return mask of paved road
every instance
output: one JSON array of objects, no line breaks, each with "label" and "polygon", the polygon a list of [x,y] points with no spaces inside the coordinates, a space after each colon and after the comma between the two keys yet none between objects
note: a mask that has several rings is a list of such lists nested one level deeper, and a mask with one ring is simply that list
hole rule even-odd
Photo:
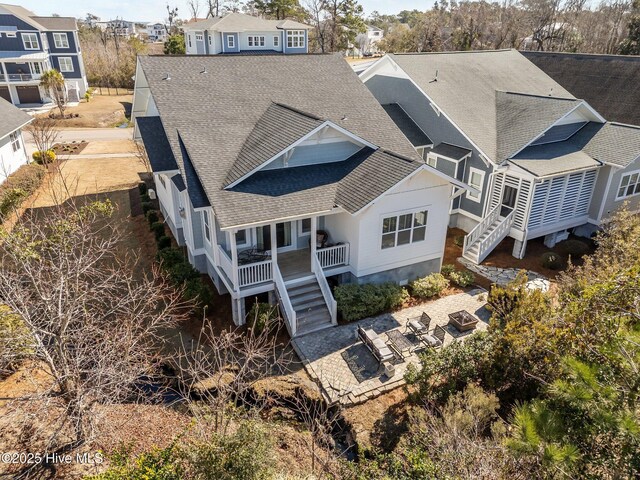
[{"label": "paved road", "polygon": [[[60,131],[57,141],[62,142],[81,141],[83,140],[90,141],[131,140],[134,132],[132,128],[90,128],[66,129]],[[27,132],[24,132],[24,136],[27,152],[30,156],[35,150],[35,145],[33,145],[32,140]]]}]

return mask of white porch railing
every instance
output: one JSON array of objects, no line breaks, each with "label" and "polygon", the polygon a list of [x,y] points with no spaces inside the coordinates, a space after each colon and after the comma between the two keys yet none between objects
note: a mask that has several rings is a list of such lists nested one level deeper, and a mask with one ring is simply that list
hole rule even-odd
[{"label": "white porch railing", "polygon": [[478,249],[478,263],[482,262],[491,251],[504,239],[511,229],[514,222],[514,216],[515,210],[512,210],[490,234],[480,242]]},{"label": "white porch railing", "polygon": [[289,332],[291,337],[295,337],[297,330],[297,318],[296,313],[292,305],[281,273],[276,262],[273,265],[273,279],[275,286],[275,291],[282,314],[289,327]]},{"label": "white porch railing", "polygon": [[317,259],[322,269],[323,268],[329,268],[342,265],[348,265],[350,251],[348,242],[344,244],[337,245],[316,250]]},{"label": "white porch railing", "polygon": [[272,279],[272,260],[267,260],[265,261],[238,266],[238,274],[239,286],[243,287],[271,281]]},{"label": "white porch railing", "polygon": [[463,256],[471,247],[486,231],[499,217],[502,206],[502,204],[498,204],[481,222],[464,237]]},{"label": "white porch railing", "polygon": [[331,321],[333,325],[337,324],[337,303],[332,294],[331,290],[323,273],[321,265],[317,256],[316,257],[312,256],[312,269],[316,278],[325,302],[331,315]]},{"label": "white porch railing", "polygon": [[219,260],[220,266],[228,278],[233,284],[233,268],[232,259],[228,255],[224,249],[219,245],[217,246],[219,253]]}]

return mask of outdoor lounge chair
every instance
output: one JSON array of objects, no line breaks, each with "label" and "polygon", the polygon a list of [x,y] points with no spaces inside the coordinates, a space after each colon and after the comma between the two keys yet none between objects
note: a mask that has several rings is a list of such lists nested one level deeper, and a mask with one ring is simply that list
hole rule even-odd
[{"label": "outdoor lounge chair", "polygon": [[381,365],[389,361],[394,358],[393,352],[377,334],[374,330],[370,329],[366,330],[359,326],[358,327],[358,337],[367,347],[378,361]]},{"label": "outdoor lounge chair", "polygon": [[410,318],[407,323],[406,327],[418,338],[424,335],[428,334],[431,321],[430,316],[424,311],[420,317]]},{"label": "outdoor lounge chair", "polygon": [[423,335],[419,337],[422,342],[427,346],[433,348],[438,348],[443,346],[445,338],[446,332],[440,325],[437,325],[431,334]]}]

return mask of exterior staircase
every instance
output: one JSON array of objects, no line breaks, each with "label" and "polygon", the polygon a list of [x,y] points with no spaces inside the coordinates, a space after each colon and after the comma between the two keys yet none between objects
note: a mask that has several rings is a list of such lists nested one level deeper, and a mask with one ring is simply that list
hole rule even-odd
[{"label": "exterior staircase", "polygon": [[514,218],[514,209],[505,216],[501,216],[501,212],[503,205],[499,204],[470,232],[465,236],[462,256],[467,259],[476,264],[481,263],[491,252],[509,233],[513,224]]},{"label": "exterior staircase", "polygon": [[301,335],[332,326],[332,322],[331,313],[328,307],[317,279],[314,275],[286,283],[286,287],[289,298],[297,319],[297,330],[296,335]]}]

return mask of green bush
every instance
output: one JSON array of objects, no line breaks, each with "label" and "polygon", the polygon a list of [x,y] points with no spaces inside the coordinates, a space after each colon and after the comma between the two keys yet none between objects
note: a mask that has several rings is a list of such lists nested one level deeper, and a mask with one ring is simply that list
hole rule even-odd
[{"label": "green bush", "polygon": [[145,193],[141,195],[141,200],[143,203],[147,203],[151,202],[150,195],[149,197],[148,193]]},{"label": "green bush", "polygon": [[145,215],[150,211],[153,209],[153,205],[149,202],[142,202],[141,207],[142,205],[142,210]]},{"label": "green bush", "polygon": [[454,244],[459,247],[463,247],[464,243],[464,235],[456,235],[453,240]]},{"label": "green bush", "polygon": [[143,195],[147,193],[148,189],[147,185],[143,182],[138,185],[138,187],[140,195]]},{"label": "green bush", "polygon": [[154,234],[157,241],[162,237],[165,236],[165,230],[164,223],[162,222],[155,222],[151,224],[151,230]]},{"label": "green bush", "polygon": [[451,264],[446,264],[442,266],[441,271],[442,275],[447,276],[447,277],[452,273],[455,271],[455,266]]},{"label": "green bush", "polygon": [[46,171],[43,167],[35,164],[21,166],[17,171],[10,175],[4,183],[0,185],[0,219],[19,206],[23,200],[33,193],[41,184],[45,175]]},{"label": "green bush", "polygon": [[448,276],[451,282],[460,287],[466,287],[474,283],[475,277],[473,273],[467,270],[462,270],[460,271],[455,271],[451,272]]},{"label": "green bush", "polygon": [[41,151],[37,151],[32,154],[32,157],[35,163],[39,165],[52,163],[56,160],[56,155],[54,151],[50,149],[43,152]]},{"label": "green bush", "polygon": [[248,316],[248,323],[255,333],[261,333],[266,328],[278,320],[279,315],[277,306],[264,303],[257,302],[253,304]]},{"label": "green bush", "polygon": [[411,288],[414,296],[421,298],[430,298],[441,294],[443,290],[447,288],[450,282],[440,273],[433,273],[425,277],[418,279],[411,283]]},{"label": "green bush", "polygon": [[146,218],[151,226],[154,222],[158,222],[159,218],[158,212],[155,210],[150,210],[146,213]]},{"label": "green bush", "polygon": [[167,270],[175,265],[186,261],[185,257],[181,249],[172,247],[172,248],[163,249],[158,252],[156,257],[159,263],[160,262],[163,269]]},{"label": "green bush", "polygon": [[199,273],[198,276],[187,280],[184,285],[184,296],[188,299],[195,300],[200,308],[212,305],[213,301],[213,296],[210,287],[201,279]]},{"label": "green bush", "polygon": [[589,253],[590,252],[590,248],[588,244],[580,240],[570,239],[558,244],[558,247],[563,249],[566,253],[574,258],[580,258]]},{"label": "green bush", "polygon": [[157,245],[159,250],[163,250],[171,247],[171,238],[165,235],[163,235],[157,238]]},{"label": "green bush", "polygon": [[561,269],[563,264],[562,259],[560,255],[554,252],[546,252],[540,256],[541,265],[545,268],[552,270],[557,270]]},{"label": "green bush", "polygon": [[409,297],[407,290],[394,283],[389,283],[380,284],[366,284],[362,285],[352,284],[347,284],[336,287],[334,295],[338,305],[338,309],[341,313],[344,320],[349,321],[354,321],[381,313],[385,311],[400,308]]}]

